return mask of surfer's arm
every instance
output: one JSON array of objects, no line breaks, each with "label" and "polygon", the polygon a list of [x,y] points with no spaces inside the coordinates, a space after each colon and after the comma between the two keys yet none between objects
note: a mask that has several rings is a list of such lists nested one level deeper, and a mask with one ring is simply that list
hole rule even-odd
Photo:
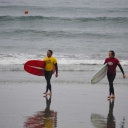
[{"label": "surfer's arm", "polygon": [[56,70],[56,74],[58,74],[58,64],[56,62],[55,66]]},{"label": "surfer's arm", "polygon": [[119,64],[118,66],[120,69],[123,75],[125,74],[123,69],[121,65]]},{"label": "surfer's arm", "polygon": [[120,69],[123,75],[123,78],[126,78],[126,76],[122,67],[119,63],[118,66]]}]

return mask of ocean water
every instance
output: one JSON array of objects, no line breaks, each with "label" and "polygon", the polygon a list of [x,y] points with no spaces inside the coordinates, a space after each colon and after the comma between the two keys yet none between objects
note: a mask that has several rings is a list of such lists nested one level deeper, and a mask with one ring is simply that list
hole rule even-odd
[{"label": "ocean water", "polygon": [[[33,0],[29,1],[21,0],[0,0],[0,63],[1,67],[0,70],[12,70],[10,68],[13,64],[13,71],[16,66],[16,70],[23,70],[23,65],[27,60],[34,59],[43,59],[46,55],[47,50],[49,49],[53,50],[54,54],[58,61],[60,71],[83,71],[87,70],[92,71],[97,70],[98,65],[103,64],[105,59],[108,55],[109,50],[113,50],[116,52],[116,56],[121,62],[121,63],[127,71],[128,63],[128,55],[127,57],[128,49],[128,1],[126,0],[118,1],[120,0],[95,0],[97,1],[91,0],[72,0],[68,1],[58,0],[51,1],[53,0],[39,0],[35,1]],[[28,10],[28,14],[24,14],[24,10]],[[18,65],[21,68],[17,68]]]},{"label": "ocean water", "polygon": [[[52,85],[53,89],[57,89],[52,102],[53,106],[51,107],[58,111],[58,118],[57,127],[71,127],[69,123],[73,123],[74,127],[81,126],[91,128],[99,126],[98,128],[103,127],[103,124],[100,120],[101,118],[107,120],[106,116],[108,113],[108,103],[107,106],[107,114],[106,111],[106,104],[107,102],[103,95],[106,95],[109,91],[107,78],[103,79],[97,86],[91,86],[90,81],[91,78],[94,74],[103,64],[105,59],[108,55],[109,50],[114,50],[123,67],[127,77],[128,71],[128,0],[0,0],[0,68],[1,102],[3,107],[1,109],[1,127],[6,126],[12,128],[16,125],[18,128],[21,122],[22,128],[25,121],[23,121],[25,116],[31,116],[37,109],[41,110],[43,105],[46,104],[42,101],[42,97],[37,96],[43,93],[40,87],[45,88],[46,82],[44,78],[31,75],[24,71],[24,63],[31,59],[43,59],[46,55],[47,50],[49,49],[53,50],[53,55],[58,59],[59,73],[59,78],[52,77]],[[116,118],[116,128],[124,127],[128,127],[127,108],[127,87],[128,79],[123,80],[120,70],[117,67],[117,75],[114,83],[117,96],[117,103],[114,110],[114,114]],[[24,10],[28,10],[29,14],[24,14]],[[32,97],[28,96],[28,94],[32,94]],[[90,113],[92,113],[92,118],[90,118]],[[100,115],[106,115],[102,118]],[[97,124],[97,122],[101,122],[101,124]],[[61,97],[57,96],[61,94]],[[40,105],[41,109],[38,109]],[[99,111],[99,114],[95,114]],[[64,122],[66,118],[67,122]],[[64,86],[59,86],[63,84]],[[37,124],[33,126],[34,128]],[[66,87],[66,91],[64,91]]]}]

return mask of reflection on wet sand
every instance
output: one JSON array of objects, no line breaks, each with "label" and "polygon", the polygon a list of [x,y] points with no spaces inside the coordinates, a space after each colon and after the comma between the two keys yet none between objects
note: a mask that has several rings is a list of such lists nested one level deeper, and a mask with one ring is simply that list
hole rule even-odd
[{"label": "reflection on wet sand", "polygon": [[114,99],[110,100],[109,101],[109,110],[107,120],[107,121],[106,123],[106,118],[102,116],[99,114],[91,114],[91,121],[93,125],[97,128],[116,128],[116,124],[114,115],[113,114],[114,103]]},{"label": "reflection on wet sand", "polygon": [[106,120],[105,122],[106,119],[102,116],[99,114],[91,114],[91,121],[93,125],[97,128],[106,128]]},{"label": "reflection on wet sand", "polygon": [[123,117],[123,121],[121,123],[121,127],[119,128],[126,128],[124,127],[125,125],[125,117]]},{"label": "reflection on wet sand", "polygon": [[[107,118],[107,122],[105,117],[100,115],[101,114],[91,114],[91,120],[92,124],[96,127],[94,128],[116,128],[116,123],[115,118],[113,114],[114,104],[114,99],[110,99],[112,100],[109,100],[109,110]],[[125,117],[123,117],[123,121],[121,123],[121,127],[119,128],[124,128],[125,122]]]},{"label": "reflection on wet sand", "polygon": [[50,96],[48,100],[48,97],[44,97],[46,98],[46,107],[44,111],[40,111],[36,113],[36,114],[31,117],[27,118],[26,122],[24,124],[24,128],[56,128],[57,126],[57,112],[53,111],[55,110],[50,110],[51,101],[51,97]]},{"label": "reflection on wet sand", "polygon": [[114,115],[113,115],[114,101],[115,100],[110,101],[112,100],[109,100],[109,111],[107,119],[107,128],[116,128],[116,124]]}]

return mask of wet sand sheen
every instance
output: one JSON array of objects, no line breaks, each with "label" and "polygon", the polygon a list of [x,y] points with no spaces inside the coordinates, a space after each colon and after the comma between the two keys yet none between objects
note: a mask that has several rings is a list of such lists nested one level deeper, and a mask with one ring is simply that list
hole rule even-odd
[{"label": "wet sand sheen", "polygon": [[[113,101],[107,101],[108,85],[99,85],[95,86],[80,84],[73,84],[75,85],[67,84],[53,84],[53,94],[50,100],[43,95],[43,91],[45,90],[45,86],[39,83],[35,84],[34,83],[30,84],[29,83],[25,84],[11,84],[0,84],[0,97],[1,107],[0,111],[1,115],[0,127],[6,127],[15,128],[13,127],[23,128],[23,127],[27,128],[31,125],[32,128],[36,128],[36,126],[42,127],[43,126],[47,126],[52,127],[50,126],[61,128],[79,128],[77,127],[85,128],[83,127],[92,128],[103,128],[108,126],[112,126],[116,128],[120,128],[121,126],[128,127],[128,120],[127,122],[128,117],[127,112],[128,104],[126,100],[128,97],[127,92],[128,86],[123,86],[117,85],[115,89],[116,89],[116,99]],[[122,93],[123,91],[123,95],[121,95]]]}]

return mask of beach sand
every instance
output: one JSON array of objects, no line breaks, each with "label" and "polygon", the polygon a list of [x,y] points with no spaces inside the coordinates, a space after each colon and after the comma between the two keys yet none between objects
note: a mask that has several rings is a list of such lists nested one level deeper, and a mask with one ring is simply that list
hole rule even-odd
[{"label": "beach sand", "polygon": [[[93,85],[89,83],[90,79],[88,78],[93,75],[91,73],[84,79],[88,82],[82,81],[84,76],[80,74],[85,74],[85,72],[61,72],[59,77],[56,79],[54,76],[52,79],[52,84],[53,94],[50,101],[49,96],[46,98],[43,93],[46,87],[44,78],[31,75],[24,72],[18,72],[13,72],[5,71],[1,77],[0,90],[0,101],[1,105],[0,110],[0,128],[42,128],[47,126],[49,128],[53,127],[62,128],[107,128],[105,127],[112,128],[110,127],[117,128],[128,128],[128,101],[127,103],[128,96],[127,89],[128,91],[127,80],[128,79],[124,80],[124,85],[122,79],[121,84],[115,85],[115,90],[116,96],[115,100],[111,101],[111,102],[107,100],[108,90],[108,86],[106,78],[100,83]],[[70,80],[71,77],[74,77],[74,81]],[[69,80],[62,82],[64,78]],[[102,82],[107,84],[103,85]]]}]

